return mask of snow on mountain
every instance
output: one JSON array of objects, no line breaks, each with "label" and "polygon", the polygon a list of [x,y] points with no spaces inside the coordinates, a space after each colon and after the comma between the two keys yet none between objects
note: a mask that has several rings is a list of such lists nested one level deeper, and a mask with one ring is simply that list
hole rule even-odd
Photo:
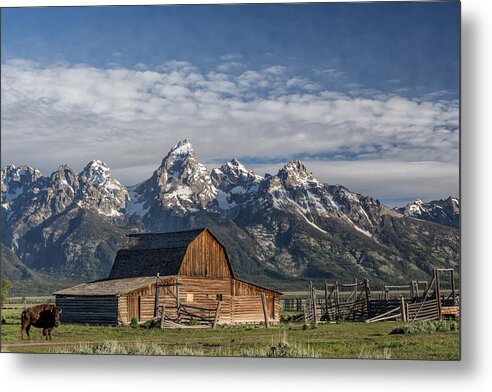
[{"label": "snow on mountain", "polygon": [[[300,160],[289,161],[274,175],[258,176],[235,158],[210,172],[198,160],[191,141],[186,138],[171,149],[149,179],[127,188],[114,178],[109,167],[99,159],[89,162],[79,174],[66,165],[62,165],[48,177],[43,177],[39,170],[26,165],[18,167],[10,165],[1,171],[1,207],[8,212],[2,214],[3,240],[27,265],[53,269],[57,273],[75,273],[79,271],[98,278],[111,263],[114,253],[127,232],[132,230],[169,231],[209,225],[230,240],[228,246],[238,267],[247,266],[256,274],[264,269],[274,273],[267,276],[306,277],[328,276],[346,270],[347,276],[355,270],[365,274],[398,278],[398,271],[419,269],[424,253],[428,265],[453,266],[457,258],[458,231],[441,225],[459,227],[459,199],[454,198],[426,203],[419,200],[401,209],[389,209],[377,200],[355,193],[340,185],[328,185],[315,178]],[[420,219],[441,223],[431,228]]]},{"label": "snow on mountain", "polygon": [[217,189],[217,193],[216,197],[219,209],[224,210],[229,210],[236,207],[244,205],[253,199],[258,190],[263,177],[257,175],[253,172],[248,170],[237,158],[233,159],[220,167],[212,170],[211,174],[212,182]]},{"label": "snow on mountain", "polygon": [[7,168],[1,170],[1,203],[3,208],[9,209],[10,203],[19,196],[30,188],[42,175],[39,170],[28,165],[17,166],[10,164],[5,167]]},{"label": "snow on mountain", "polygon": [[382,205],[377,200],[354,193],[341,186],[329,186],[319,181],[311,174],[300,160],[293,160],[288,163],[274,176],[269,176],[262,182],[258,199],[271,207],[281,211],[287,211],[297,214],[311,225],[324,232],[323,223],[324,219],[337,219],[368,237],[372,237],[374,223],[378,221],[384,215],[397,214]]},{"label": "snow on mountain", "polygon": [[109,167],[103,162],[99,160],[93,160],[83,169],[79,176],[80,184],[80,199],[79,206],[94,207],[100,213],[104,215],[113,217],[117,216],[121,216],[124,212],[127,200],[129,200],[129,194],[125,186],[124,186],[114,178]]},{"label": "snow on mountain", "polygon": [[395,210],[405,216],[417,219],[425,220],[457,228],[459,227],[460,205],[460,199],[451,196],[443,200],[435,200],[428,202],[424,202],[417,198],[414,203],[411,203],[403,207],[396,207]]},{"label": "snow on mountain", "polygon": [[190,140],[186,139],[176,144],[164,158],[160,166],[153,174],[151,178],[131,188],[131,200],[127,207],[127,212],[145,216],[151,211],[160,211],[165,210],[176,216],[183,216],[189,213],[207,209],[216,199],[217,190],[213,184],[208,169],[196,159],[196,155]]}]

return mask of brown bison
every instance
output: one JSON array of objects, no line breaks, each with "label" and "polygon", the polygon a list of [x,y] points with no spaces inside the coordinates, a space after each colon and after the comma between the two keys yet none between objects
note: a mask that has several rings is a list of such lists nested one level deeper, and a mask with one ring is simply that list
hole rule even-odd
[{"label": "brown bison", "polygon": [[56,306],[47,304],[43,304],[28,308],[23,310],[21,316],[21,339],[23,339],[23,334],[25,330],[28,339],[30,339],[29,331],[31,326],[43,329],[42,333],[46,338],[46,340],[51,339],[51,330],[59,325],[59,320],[62,313],[62,309]]}]

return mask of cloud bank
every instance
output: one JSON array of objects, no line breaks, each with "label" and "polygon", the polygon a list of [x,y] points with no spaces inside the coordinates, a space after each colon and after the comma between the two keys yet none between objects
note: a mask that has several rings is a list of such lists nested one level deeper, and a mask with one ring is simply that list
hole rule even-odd
[{"label": "cloud bank", "polygon": [[[318,81],[302,75],[294,75],[285,67],[277,65],[261,69],[251,69],[235,58],[227,58],[214,70],[204,71],[187,62],[171,61],[156,67],[137,64],[134,69],[103,69],[82,65],[58,64],[46,66],[19,59],[11,59],[2,65],[2,119],[2,166],[9,162],[32,164],[48,174],[61,163],[67,163],[77,169],[93,158],[99,158],[109,164],[122,182],[130,184],[146,179],[172,146],[185,137],[191,138],[201,161],[218,164],[236,155],[257,170],[271,169],[292,158],[301,158],[320,180],[347,185],[352,181],[357,191],[378,197],[407,197],[415,187],[428,194],[458,193],[459,125],[458,101],[439,99],[440,95],[411,98],[401,97],[398,93],[378,92],[369,97],[363,89],[354,88],[347,92],[326,90]],[[410,177],[412,186],[395,190],[391,182]],[[330,74],[336,74],[336,70],[324,70]]]}]

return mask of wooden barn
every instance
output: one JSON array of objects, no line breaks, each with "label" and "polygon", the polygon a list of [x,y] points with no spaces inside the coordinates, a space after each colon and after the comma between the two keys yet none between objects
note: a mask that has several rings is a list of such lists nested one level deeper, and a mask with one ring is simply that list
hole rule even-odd
[{"label": "wooden barn", "polygon": [[118,251],[110,274],[107,279],[82,284],[55,292],[57,306],[63,309],[62,322],[69,323],[98,324],[114,325],[119,324],[129,324],[133,318],[141,323],[163,315],[171,324],[195,320],[202,323],[227,324],[256,323],[264,322],[279,323],[280,293],[240,279],[235,277],[226,249],[208,228],[180,232],[139,234],[130,234],[124,247]]}]

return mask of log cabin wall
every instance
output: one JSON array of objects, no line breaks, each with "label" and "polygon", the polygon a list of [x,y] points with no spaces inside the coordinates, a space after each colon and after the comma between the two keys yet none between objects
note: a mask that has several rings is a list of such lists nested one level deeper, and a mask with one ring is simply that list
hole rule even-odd
[{"label": "log cabin wall", "polygon": [[[216,308],[218,301],[221,301],[221,306],[218,324],[231,323],[231,279],[227,278],[192,278],[180,276],[178,279],[182,285],[179,286],[180,298],[180,303],[185,306],[188,305],[209,308]],[[215,315],[207,311],[193,310],[193,312],[204,316]]]},{"label": "log cabin wall", "polygon": [[[132,316],[138,317],[137,318],[140,323],[152,320],[154,316],[155,298],[155,283],[142,288],[119,296],[118,300],[119,314],[119,324],[130,324]],[[170,287],[159,287],[159,305],[164,305],[166,309],[166,314],[172,317],[176,317],[176,300],[174,296],[176,293],[176,288],[172,286]],[[159,279],[160,283],[172,284],[176,282],[176,277],[168,277]],[[139,309],[138,316],[134,314],[134,307],[136,302]]]},{"label": "log cabin wall", "polygon": [[56,306],[61,307],[63,311],[60,322],[64,323],[74,323],[96,325],[114,325],[118,324],[118,298],[115,296],[56,296]]},{"label": "log cabin wall", "polygon": [[208,230],[204,230],[201,234],[190,243],[187,250],[180,269],[179,274],[184,276],[193,277],[228,278],[232,276],[232,272],[225,249],[210,233]]},{"label": "log cabin wall", "polygon": [[155,283],[139,289],[123,294],[118,297],[118,318],[119,324],[130,324],[132,318],[136,317],[139,322],[143,322],[152,320],[154,311],[155,293]]},{"label": "log cabin wall", "polygon": [[259,322],[264,322],[263,307],[261,297],[262,292],[264,292],[267,306],[267,314],[271,322],[279,322],[280,302],[280,294],[270,290],[262,288],[253,284],[235,279],[233,281],[233,290],[234,294],[232,308],[232,323],[236,324],[240,323]]}]

